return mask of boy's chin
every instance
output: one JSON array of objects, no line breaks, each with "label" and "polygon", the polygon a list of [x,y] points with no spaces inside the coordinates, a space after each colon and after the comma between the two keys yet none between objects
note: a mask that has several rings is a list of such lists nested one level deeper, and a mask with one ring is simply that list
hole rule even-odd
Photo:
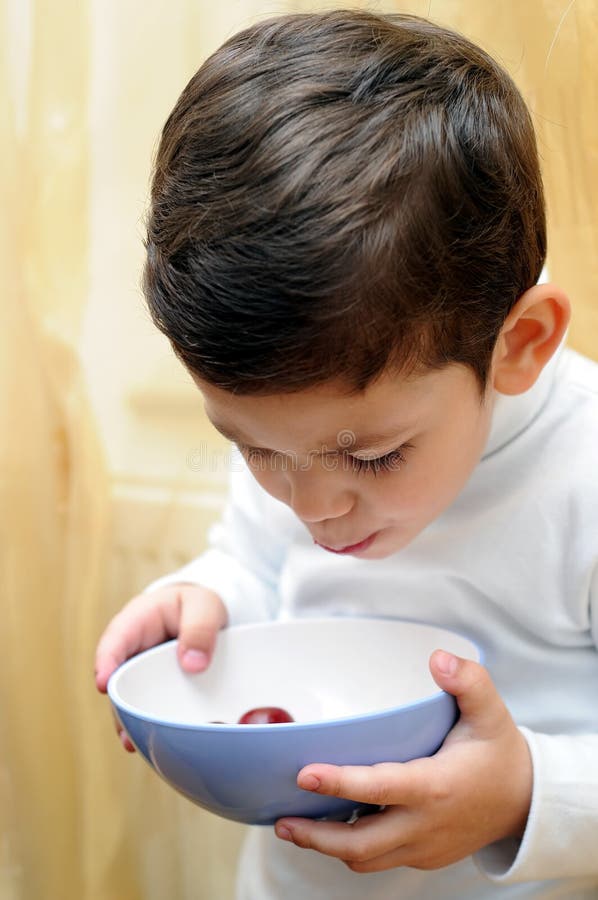
[{"label": "boy's chin", "polygon": [[398,527],[392,528],[381,531],[372,545],[362,552],[355,554],[355,558],[367,560],[379,560],[387,558],[400,551],[414,540],[417,536],[419,532],[411,533]]}]

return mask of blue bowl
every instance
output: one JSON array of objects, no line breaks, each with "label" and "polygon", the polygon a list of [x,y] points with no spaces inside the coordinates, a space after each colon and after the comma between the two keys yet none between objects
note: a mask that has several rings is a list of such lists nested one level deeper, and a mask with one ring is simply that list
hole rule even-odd
[{"label": "blue bowl", "polygon": [[[438,688],[428,671],[428,657],[437,647],[478,661],[479,654],[473,642],[453,632],[416,623],[377,618],[333,618],[270,622],[228,628],[220,634],[213,661],[206,673],[184,674],[177,661],[175,640],[132,657],[111,676],[107,691],[118,717],[137,750],[166,782],[193,802],[218,815],[244,823],[267,825],[286,815],[347,820],[357,809],[354,801],[313,794],[297,788],[296,775],[308,763],[367,765],[388,761],[403,762],[435,753],[458,717],[455,699]],[[293,723],[258,725],[235,725],[246,711],[261,706],[283,707],[293,716]]]}]

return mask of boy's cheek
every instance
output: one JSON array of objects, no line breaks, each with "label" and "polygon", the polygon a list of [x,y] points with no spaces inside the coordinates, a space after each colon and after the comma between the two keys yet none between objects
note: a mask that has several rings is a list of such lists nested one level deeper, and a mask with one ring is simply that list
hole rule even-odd
[{"label": "boy's cheek", "polygon": [[269,471],[261,466],[257,465],[250,465],[249,468],[253,476],[263,489],[272,497],[290,507],[291,495],[290,486],[288,480],[284,477],[284,473],[273,471]]}]

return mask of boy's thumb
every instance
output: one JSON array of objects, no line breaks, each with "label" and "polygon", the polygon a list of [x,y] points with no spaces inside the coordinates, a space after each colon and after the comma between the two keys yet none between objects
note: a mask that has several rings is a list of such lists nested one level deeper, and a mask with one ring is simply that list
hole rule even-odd
[{"label": "boy's thumb", "polygon": [[507,710],[493,683],[487,670],[484,666],[471,660],[458,657],[441,650],[436,650],[430,658],[430,671],[439,687],[456,697],[460,712],[460,722],[474,728],[479,737],[494,734],[508,716]]},{"label": "boy's thumb", "polygon": [[220,599],[204,588],[186,589],[182,598],[177,653],[178,659],[185,672],[194,673],[201,672],[207,668],[214,652],[218,632],[226,623],[226,614]]}]

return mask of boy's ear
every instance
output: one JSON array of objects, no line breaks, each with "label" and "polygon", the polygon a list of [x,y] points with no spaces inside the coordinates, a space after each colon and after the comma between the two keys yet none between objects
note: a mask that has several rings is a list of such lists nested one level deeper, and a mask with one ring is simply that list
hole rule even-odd
[{"label": "boy's ear", "polygon": [[505,320],[494,350],[492,384],[498,392],[509,395],[524,393],[534,384],[540,373],[562,341],[570,319],[570,303],[566,294],[554,285],[548,283],[536,285],[525,292],[516,303]]}]

